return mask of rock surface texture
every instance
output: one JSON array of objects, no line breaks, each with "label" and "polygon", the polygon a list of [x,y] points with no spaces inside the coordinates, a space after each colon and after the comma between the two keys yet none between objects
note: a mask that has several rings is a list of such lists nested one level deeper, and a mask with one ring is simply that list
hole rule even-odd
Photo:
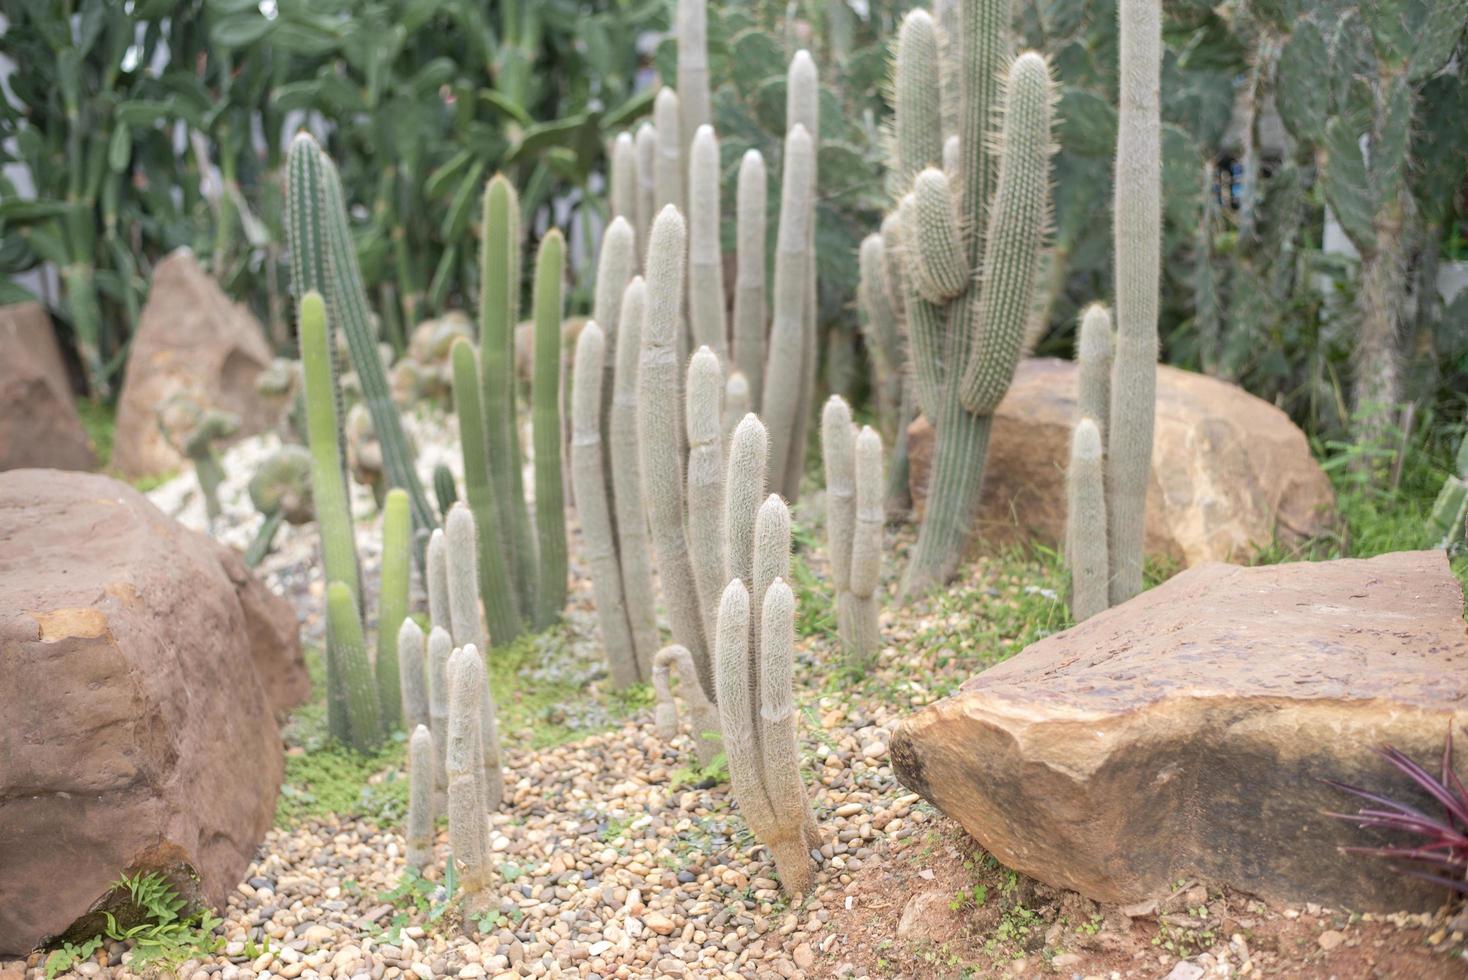
[{"label": "rock surface texture", "polygon": [[304,699],[309,688],[291,607],[246,573],[234,552],[171,521],[128,486],[102,476],[33,469],[0,473],[0,754],[0,955],[24,954],[45,937],[102,925],[90,912],[121,874],[160,870],[187,895],[222,907],[272,823],[284,759],[275,713]]},{"label": "rock surface texture", "polygon": [[183,459],[159,431],[157,409],[178,392],[190,393],[203,407],[221,409],[239,416],[241,436],[265,431],[274,425],[276,411],[255,390],[256,376],[271,364],[272,353],[258,320],[242,305],[231,301],[188,249],[178,249],[157,265],[126,366],[119,400],[112,465],[125,476],[134,478],[165,473],[183,466]]},{"label": "rock surface texture", "polygon": [[[1334,520],[1334,496],[1328,479],[1311,455],[1305,436],[1282,411],[1231,384],[1160,364],[1157,373],[1157,409],[1152,468],[1147,501],[1146,553],[1191,566],[1206,561],[1245,561],[1276,539],[1290,545],[1327,531]],[[1032,537],[1054,546],[1062,540],[1066,515],[1065,470],[1076,409],[1077,370],[1073,362],[1049,358],[1023,360],[1010,389],[996,412],[976,533],[987,543],[1004,543]],[[910,485],[915,509],[921,514],[930,467],[933,429],[920,417],[909,430]]]},{"label": "rock surface texture", "polygon": [[69,377],[49,317],[42,304],[31,302],[0,307],[0,420],[0,471],[34,466],[83,471],[95,467],[96,459],[74,404]]},{"label": "rock surface texture", "polygon": [[1129,903],[1167,896],[1180,878],[1222,883],[1279,903],[1311,902],[1360,910],[1429,910],[1442,902],[1443,890],[1338,847],[1379,843],[1379,839],[1323,811],[1355,812],[1358,801],[1321,782],[1327,777],[1411,800],[1421,795],[1372,750],[1390,743],[1434,770],[1447,733],[1468,723],[1468,632],[1463,619],[1463,595],[1442,551],[1394,553],[1376,558],[1244,568],[1210,562],[1064,632],[1041,640],[901,723],[890,748],[900,781],[958,821],[1002,862],[1054,886],[1071,888],[1096,901]]}]

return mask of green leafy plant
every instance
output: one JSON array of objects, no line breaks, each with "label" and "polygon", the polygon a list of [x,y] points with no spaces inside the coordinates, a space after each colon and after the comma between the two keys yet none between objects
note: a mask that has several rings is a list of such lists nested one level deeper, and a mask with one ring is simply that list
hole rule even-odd
[{"label": "green leafy plant", "polygon": [[80,943],[66,943],[46,958],[46,977],[51,978],[91,957],[105,940],[129,943],[132,947],[132,969],[139,970],[151,967],[169,969],[191,958],[212,953],[223,947],[224,939],[214,933],[223,922],[207,908],[189,909],[189,904],[166,878],[157,872],[121,877],[113,884],[114,892],[125,896],[122,906],[103,910],[106,925],[100,935]]},{"label": "green leafy plant", "polygon": [[46,980],[52,980],[60,974],[72,969],[77,965],[90,959],[102,945],[105,937],[98,935],[80,943],[64,942],[60,947],[49,954],[45,961],[44,968]]}]

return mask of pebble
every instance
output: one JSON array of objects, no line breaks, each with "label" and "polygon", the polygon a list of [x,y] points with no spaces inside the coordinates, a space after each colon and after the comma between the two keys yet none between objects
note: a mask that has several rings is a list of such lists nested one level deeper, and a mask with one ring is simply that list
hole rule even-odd
[{"label": "pebble", "polygon": [[1318,938],[1318,944],[1322,950],[1329,951],[1333,950],[1340,946],[1345,941],[1345,937],[1341,932],[1334,930],[1325,930]]}]

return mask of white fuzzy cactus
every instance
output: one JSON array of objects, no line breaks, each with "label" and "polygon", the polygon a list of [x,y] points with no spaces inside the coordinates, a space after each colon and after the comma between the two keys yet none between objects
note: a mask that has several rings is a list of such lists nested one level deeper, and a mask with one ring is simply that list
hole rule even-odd
[{"label": "white fuzzy cactus", "polygon": [[409,867],[421,870],[433,862],[434,785],[436,764],[436,754],[432,735],[426,725],[417,724],[409,741],[409,798],[406,837],[406,861]]}]

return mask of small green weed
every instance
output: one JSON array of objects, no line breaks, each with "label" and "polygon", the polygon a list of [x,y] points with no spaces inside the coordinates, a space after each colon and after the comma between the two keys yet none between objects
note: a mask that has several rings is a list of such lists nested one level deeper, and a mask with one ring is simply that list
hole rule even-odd
[{"label": "small green weed", "polygon": [[188,904],[162,875],[152,872],[143,875],[124,876],[114,883],[114,890],[127,892],[126,907],[120,910],[121,918],[112,910],[102,911],[107,923],[102,934],[78,944],[67,943],[49,955],[45,965],[46,977],[51,978],[91,957],[105,940],[130,943],[132,947],[131,967],[135,972],[154,966],[166,971],[189,959],[215,952],[223,946],[223,939],[213,934],[222,921],[206,908],[187,911]]}]

